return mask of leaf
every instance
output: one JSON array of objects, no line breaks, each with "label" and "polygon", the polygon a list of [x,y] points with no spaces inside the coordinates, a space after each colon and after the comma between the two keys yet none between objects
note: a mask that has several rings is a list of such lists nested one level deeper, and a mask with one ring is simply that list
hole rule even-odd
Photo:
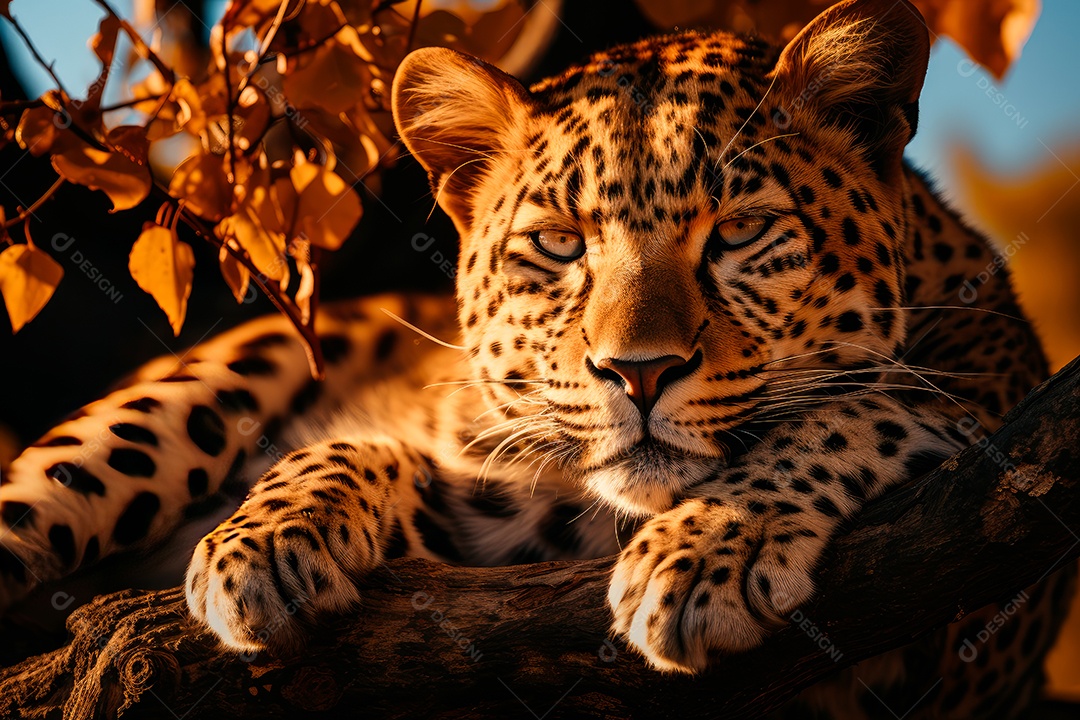
[{"label": "leaf", "polygon": [[50,299],[63,276],[63,268],[46,253],[29,244],[11,246],[0,253],[0,288],[11,323],[13,332],[17,332],[38,314]]},{"label": "leaf", "polygon": [[360,199],[356,192],[337,175],[322,166],[311,163],[307,163],[291,168],[290,178],[299,196],[295,219],[294,235],[308,240],[314,245],[331,250],[337,250],[352,231],[362,215]]},{"label": "leaf", "polygon": [[148,196],[152,181],[149,170],[145,162],[145,151],[143,151],[143,164],[138,164],[125,155],[135,156],[139,149],[132,144],[126,144],[121,148],[126,154],[97,150],[83,143],[79,143],[53,156],[52,163],[56,171],[68,181],[104,191],[113,203],[113,211],[132,209]]},{"label": "leaf", "polygon": [[274,215],[273,203],[269,199],[269,193],[263,185],[251,188],[245,201],[234,214],[223,219],[215,228],[215,234],[224,241],[233,240],[248,253],[254,265],[265,278],[280,281],[287,277],[287,262],[284,257],[285,239],[278,220]]},{"label": "leaf", "polygon": [[185,319],[188,299],[192,286],[194,262],[194,253],[189,245],[180,241],[174,230],[151,223],[145,223],[142,232],[132,247],[129,257],[129,270],[139,287],[152,296],[167,317],[175,335],[179,335]]},{"label": "leaf", "polygon": [[56,107],[63,108],[63,100],[58,91],[50,90],[40,97],[46,103],[46,107],[35,107],[24,111],[17,126],[15,136],[18,143],[33,155],[38,157],[50,152],[61,152],[77,145],[79,141],[73,134],[67,131],[70,124],[70,114],[57,114]]},{"label": "leaf", "polygon": [[148,157],[149,143],[145,127],[140,125],[119,125],[108,131],[106,135],[106,143],[133,163],[137,165],[145,165]]},{"label": "leaf", "polygon": [[[271,111],[270,104],[263,93],[253,86],[248,86],[241,94],[237,101],[233,114],[233,140],[236,149],[242,153],[249,151],[254,144],[258,142],[266,131],[270,121]],[[227,153],[229,140],[229,118],[227,113],[213,117],[207,124],[205,144],[211,153],[222,155]]]},{"label": "leaf", "polygon": [[91,37],[89,45],[102,64],[102,68],[98,76],[88,89],[86,104],[95,110],[99,108],[114,57],[118,35],[121,25],[120,19],[111,14],[106,14],[100,22],[98,33]]},{"label": "leaf", "polygon": [[315,289],[315,275],[312,266],[307,262],[302,262],[298,261],[298,267],[300,274],[300,281],[296,292],[293,299],[300,312],[301,323],[305,325],[309,322],[311,314],[311,304]]},{"label": "leaf", "polygon": [[219,253],[220,270],[225,281],[238,303],[243,303],[247,295],[250,279],[250,273],[247,268],[238,261],[223,245]]},{"label": "leaf", "polygon": [[354,27],[345,26],[332,39],[297,61],[291,63],[282,81],[284,91],[290,103],[297,107],[322,107],[332,114],[350,109],[361,101],[366,88],[370,87],[371,77],[368,60],[358,54],[355,48],[360,47]]},{"label": "leaf", "polygon": [[1005,0],[974,2],[967,0],[913,0],[933,32],[948,35],[958,42],[973,60],[984,66],[1000,80],[1017,57],[1030,35],[1040,12],[1040,0]]},{"label": "leaf", "polygon": [[201,152],[184,160],[175,170],[169,186],[169,194],[176,198],[185,200],[189,209],[200,217],[215,222],[219,221],[230,212],[233,196],[233,189],[226,177],[222,157]]}]

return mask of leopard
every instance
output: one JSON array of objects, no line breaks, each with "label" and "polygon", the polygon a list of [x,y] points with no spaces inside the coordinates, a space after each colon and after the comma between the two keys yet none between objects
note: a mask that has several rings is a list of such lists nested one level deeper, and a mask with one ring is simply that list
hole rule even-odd
[{"label": "leopard", "polygon": [[[845,0],[826,9],[786,44],[721,31],[668,33],[610,49],[530,87],[477,58],[446,48],[417,48],[399,66],[392,88],[393,115],[401,142],[428,173],[435,200],[452,220],[461,240],[455,295],[391,294],[325,304],[316,319],[326,376],[312,380],[304,347],[283,316],[260,318],[141,367],[103,398],[84,407],[21,452],[0,485],[0,612],[38,588],[116,555],[168,549],[192,617],[232,653],[293,652],[317,635],[320,618],[357,610],[368,574],[391,558],[406,556],[478,567],[614,556],[608,595],[614,636],[661,673],[702,673],[714,658],[757,648],[811,600],[829,544],[868,502],[921,476],[1001,425],[1002,415],[1049,374],[1038,340],[1017,302],[998,246],[970,226],[902,156],[918,125],[918,101],[929,58],[928,28],[908,0]],[[912,717],[1009,717],[1019,715],[1039,694],[1042,661],[1055,639],[1073,586],[1071,569],[1048,570],[993,642],[971,654],[977,636],[1012,599],[973,612],[904,648],[857,663],[804,690],[781,711],[796,717],[888,717],[897,698]]]}]

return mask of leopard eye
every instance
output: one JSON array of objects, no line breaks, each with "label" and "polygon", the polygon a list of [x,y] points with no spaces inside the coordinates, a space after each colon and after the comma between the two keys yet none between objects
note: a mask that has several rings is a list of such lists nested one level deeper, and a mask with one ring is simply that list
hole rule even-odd
[{"label": "leopard eye", "polygon": [[556,260],[565,262],[579,258],[585,253],[585,245],[582,237],[572,232],[550,229],[531,232],[531,238],[534,244],[540,252]]},{"label": "leopard eye", "polygon": [[726,220],[716,225],[713,232],[713,238],[718,249],[731,248],[737,248],[757,240],[765,233],[771,223],[771,218],[759,216],[746,216]]}]

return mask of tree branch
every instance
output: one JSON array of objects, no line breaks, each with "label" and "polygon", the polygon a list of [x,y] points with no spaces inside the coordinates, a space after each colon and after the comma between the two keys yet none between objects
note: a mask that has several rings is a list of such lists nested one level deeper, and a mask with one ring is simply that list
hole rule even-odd
[{"label": "tree branch", "polygon": [[161,705],[184,717],[286,718],[304,711],[363,708],[381,717],[454,716],[497,718],[521,714],[523,702],[538,716],[557,703],[560,714],[593,713],[611,716],[758,717],[840,667],[908,643],[933,629],[1027,587],[1080,554],[1071,526],[1079,526],[1080,358],[1035,390],[1007,417],[1005,426],[980,446],[969,448],[928,476],[873,503],[835,543],[821,576],[819,600],[802,610],[842,653],[839,662],[795,625],[780,629],[760,649],[720,659],[700,678],[661,676],[620,642],[608,640],[609,613],[604,596],[612,558],[500,568],[457,568],[414,559],[391,562],[369,578],[363,609],[325,625],[317,642],[296,659],[240,658],[219,652],[212,638],[189,625],[181,588],[158,592],[127,591],[98,598],[68,619],[73,638],[65,647],[0,671],[0,715],[40,716],[63,707],[65,717],[157,717],[167,715]]}]

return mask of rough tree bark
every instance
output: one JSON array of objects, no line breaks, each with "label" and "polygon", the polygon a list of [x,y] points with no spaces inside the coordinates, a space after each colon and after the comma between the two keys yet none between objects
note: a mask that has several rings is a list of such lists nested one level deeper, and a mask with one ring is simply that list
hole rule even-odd
[{"label": "rough tree bark", "polygon": [[[839,667],[829,654],[795,626],[778,630],[761,648],[738,656],[718,658],[710,672],[700,678],[661,676],[607,633],[606,581],[612,558],[487,569],[449,567],[418,560],[393,561],[371,578],[362,611],[327,624],[320,640],[296,658],[241,658],[220,652],[211,638],[189,625],[181,589],[153,592],[127,591],[98,598],[69,618],[70,644],[0,671],[0,716],[128,717],[241,718],[292,718],[320,711],[391,717],[444,717],[499,718],[531,712],[539,718],[556,705],[556,714],[658,717],[757,717]],[[989,603],[1010,596],[1080,554],[1080,543],[1069,527],[1079,527],[1080,367],[1079,358],[1037,389],[1007,417],[1005,426],[980,446],[969,448],[925,478],[872,504],[835,544],[821,576],[820,598],[804,611],[842,653],[842,666],[893,648]]]}]

